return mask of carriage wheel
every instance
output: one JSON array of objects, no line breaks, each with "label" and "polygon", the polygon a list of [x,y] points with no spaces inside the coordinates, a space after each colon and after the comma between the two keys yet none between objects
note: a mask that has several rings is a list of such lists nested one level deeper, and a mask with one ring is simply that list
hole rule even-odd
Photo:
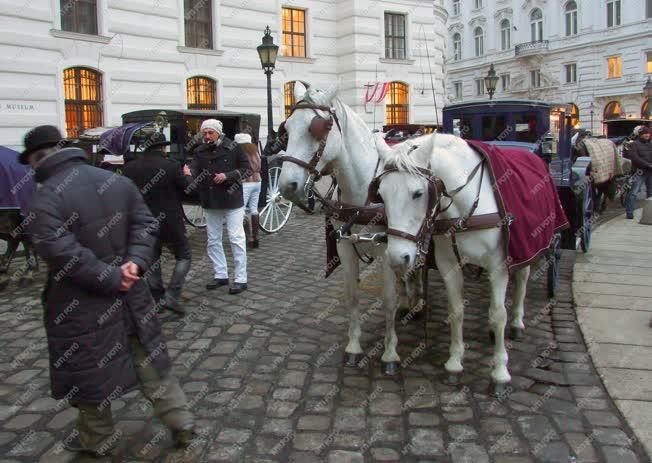
[{"label": "carriage wheel", "polygon": [[590,247],[592,226],[594,209],[594,204],[592,192],[591,188],[585,188],[582,206],[582,220],[580,232],[580,246],[583,252],[587,253]]},{"label": "carriage wheel", "polygon": [[183,207],[184,218],[188,224],[194,227],[199,228],[205,228],[207,223],[205,213],[203,207],[200,205],[192,205],[184,204]]},{"label": "carriage wheel", "polygon": [[560,248],[561,238],[561,234],[555,234],[554,238],[548,253],[547,266],[548,264],[547,273],[547,290],[549,298],[555,298],[557,293],[560,268],[561,254]]},{"label": "carriage wheel", "polygon": [[267,192],[267,203],[260,213],[260,228],[267,233],[274,233],[280,230],[287,222],[290,217],[293,206],[291,202],[287,200],[280,194],[278,182],[281,172],[281,167],[271,167],[268,172],[268,176],[269,180]]}]

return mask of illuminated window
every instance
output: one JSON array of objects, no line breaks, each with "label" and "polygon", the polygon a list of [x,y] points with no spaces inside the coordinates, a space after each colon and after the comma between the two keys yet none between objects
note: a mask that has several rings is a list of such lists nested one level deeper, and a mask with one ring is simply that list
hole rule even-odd
[{"label": "illuminated window", "polygon": [[462,49],[461,36],[458,32],[453,35],[453,53],[454,51],[453,57],[454,61],[459,61],[462,57]]},{"label": "illuminated window", "polygon": [[292,108],[296,103],[294,95],[295,81],[291,81],[284,84],[284,95],[285,117],[286,119],[290,116]]},{"label": "illuminated window", "polygon": [[576,35],[578,30],[578,16],[577,5],[575,1],[569,1],[565,8],[565,28],[566,36]]},{"label": "illuminated window", "polygon": [[406,59],[406,34],[405,15],[399,14],[385,13],[385,58],[392,59]]},{"label": "illuminated window", "polygon": [[649,104],[649,100],[646,99],[643,104],[641,110],[641,117],[644,118],[651,118],[651,116]]},{"label": "illuminated window", "polygon": [[212,0],[184,0],[185,46],[190,48],[213,49]]},{"label": "illuminated window", "polygon": [[607,1],[607,27],[613,27],[621,25],[621,0],[613,0],[611,1]]},{"label": "illuminated window", "polygon": [[605,120],[616,119],[621,117],[621,115],[624,111],[622,105],[617,101],[610,101],[605,107],[603,117]]},{"label": "illuminated window", "polygon": [[652,73],[652,51],[647,51],[649,52],[646,52],[647,61],[646,66],[646,71],[648,74]]},{"label": "illuminated window", "polygon": [[501,50],[507,50],[511,48],[511,25],[509,19],[504,19],[501,23]]},{"label": "illuminated window", "polygon": [[608,79],[613,79],[622,77],[622,57],[619,56],[615,57],[608,57]]},{"label": "illuminated window", "polygon": [[66,130],[67,138],[76,138],[86,129],[102,126],[103,122],[102,83],[102,77],[100,73],[91,69],[79,67],[64,70],[64,83]]},{"label": "illuminated window", "polygon": [[579,109],[578,106],[573,103],[569,103],[571,119],[571,125],[574,127],[579,127],[580,121]]},{"label": "illuminated window", "polygon": [[187,91],[188,109],[207,110],[217,110],[216,91],[216,81],[207,77],[198,77],[200,76],[187,79]]},{"label": "illuminated window", "polygon": [[570,64],[566,64],[565,67],[565,74],[566,78],[565,79],[566,83],[576,83],[577,81],[577,67],[576,63],[572,63]]},{"label": "illuminated window", "polygon": [[96,0],[60,0],[61,24],[61,29],[67,31],[94,35],[98,35],[97,4]]},{"label": "illuminated window", "polygon": [[386,119],[387,125],[402,124],[408,124],[409,118],[409,90],[406,84],[399,82],[391,82],[387,97],[390,99],[386,106]]},{"label": "illuminated window", "polygon": [[483,31],[481,27],[477,27],[474,31],[475,49],[475,56],[478,57],[482,56],[484,53],[484,36]]},{"label": "illuminated window", "polygon": [[306,37],[305,10],[290,8],[282,8],[282,25],[283,32],[282,55],[293,57],[306,57]]},{"label": "illuminated window", "polygon": [[530,16],[531,32],[531,42],[543,41],[543,16],[542,12],[539,8],[535,8],[532,12]]}]

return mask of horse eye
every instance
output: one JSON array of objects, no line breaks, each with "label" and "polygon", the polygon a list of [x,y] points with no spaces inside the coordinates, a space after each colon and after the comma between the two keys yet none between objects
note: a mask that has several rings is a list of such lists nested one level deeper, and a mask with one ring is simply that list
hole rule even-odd
[{"label": "horse eye", "polygon": [[413,199],[416,199],[421,197],[422,195],[423,197],[423,193],[422,191],[418,191],[413,194]]}]

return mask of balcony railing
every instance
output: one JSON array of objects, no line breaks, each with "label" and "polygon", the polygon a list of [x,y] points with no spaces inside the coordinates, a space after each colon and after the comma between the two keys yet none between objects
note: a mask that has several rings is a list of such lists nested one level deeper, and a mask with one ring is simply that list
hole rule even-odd
[{"label": "balcony railing", "polygon": [[515,55],[520,56],[532,54],[537,54],[548,51],[549,45],[549,40],[542,40],[540,41],[536,41],[519,44],[515,45]]}]

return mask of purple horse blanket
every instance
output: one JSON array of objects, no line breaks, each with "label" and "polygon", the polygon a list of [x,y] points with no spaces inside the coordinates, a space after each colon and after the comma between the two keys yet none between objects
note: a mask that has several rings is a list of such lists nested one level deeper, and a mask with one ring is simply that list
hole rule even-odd
[{"label": "purple horse blanket", "polygon": [[474,140],[467,140],[468,144],[488,161],[500,214],[504,217],[512,217],[513,221],[509,227],[503,227],[506,232],[506,240],[507,267],[510,272],[521,267],[529,265],[549,248],[555,233],[568,227],[569,223],[559,199],[555,185],[549,173],[548,167],[542,159],[525,149],[517,148],[499,147]]}]

